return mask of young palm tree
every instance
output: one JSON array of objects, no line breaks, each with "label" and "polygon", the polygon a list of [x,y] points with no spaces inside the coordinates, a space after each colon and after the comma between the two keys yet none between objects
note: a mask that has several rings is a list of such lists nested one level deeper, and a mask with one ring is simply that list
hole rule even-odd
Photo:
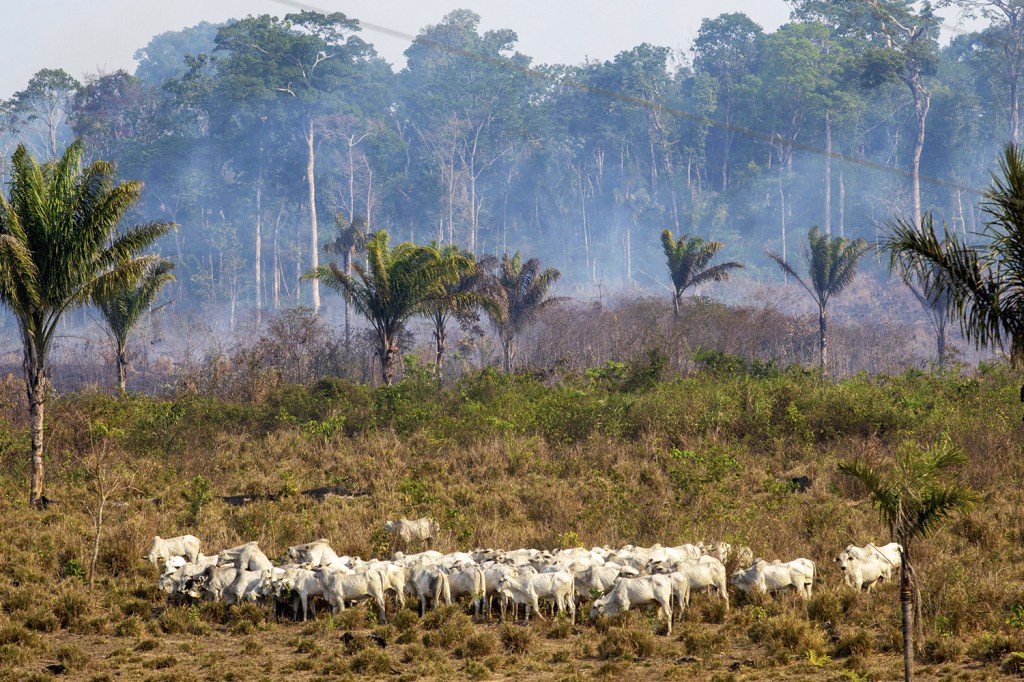
[{"label": "young palm tree", "polygon": [[439,281],[453,279],[456,275],[450,263],[437,259],[431,249],[406,242],[390,249],[388,232],[382,230],[373,234],[366,243],[367,267],[352,263],[353,274],[347,274],[334,263],[319,266],[303,276],[309,279],[316,279],[344,296],[371,324],[376,334],[383,383],[388,386],[392,383],[395,359],[398,353],[398,336],[408,318],[421,310],[426,301],[435,294]]},{"label": "young palm tree", "polygon": [[983,210],[989,217],[982,235],[989,238],[984,249],[970,246],[944,228],[942,237],[938,236],[932,221],[927,221],[920,232],[901,221],[890,224],[891,233],[881,246],[890,253],[894,265],[902,269],[922,268],[928,275],[922,284],[925,293],[930,296],[945,290],[950,298],[950,305],[966,338],[979,346],[994,345],[1007,350],[1013,363],[1019,363],[1024,357],[1024,152],[1019,146],[1011,144],[1005,147],[999,162],[999,175],[993,175],[992,183],[984,196]]},{"label": "young palm tree", "polygon": [[135,226],[120,234],[117,230],[118,222],[139,197],[143,184],[131,181],[115,184],[113,164],[101,160],[82,168],[83,146],[78,140],[59,159],[41,165],[20,145],[12,157],[12,175],[7,198],[0,196],[0,301],[9,308],[17,320],[24,351],[23,367],[31,420],[32,457],[30,503],[36,507],[44,505],[43,435],[48,356],[59,320],[66,310],[108,298],[135,283],[156,257],[137,255],[173,226],[165,222]]},{"label": "young palm tree", "polygon": [[728,262],[710,266],[710,262],[724,245],[718,241],[705,242],[702,238],[685,234],[676,240],[670,230],[662,230],[661,237],[663,249],[668,261],[668,267],[674,288],[673,307],[675,315],[679,316],[679,302],[685,290],[712,281],[728,281],[730,270],[744,268],[739,262]]},{"label": "young palm tree", "polygon": [[920,619],[920,596],[913,568],[911,547],[914,541],[928,536],[940,523],[953,515],[969,511],[978,499],[976,493],[965,486],[944,481],[943,477],[951,473],[951,469],[967,462],[966,454],[944,437],[935,444],[923,448],[913,441],[905,441],[895,451],[893,461],[886,466],[874,467],[862,461],[843,462],[838,471],[861,482],[895,540],[901,545],[900,592],[904,645],[905,680],[910,681],[913,675],[912,664],[914,645],[914,613],[918,614],[916,631],[919,639],[923,625]]},{"label": "young palm tree", "polygon": [[[350,222],[347,216],[337,212],[334,216],[334,222],[338,230],[338,234],[333,241],[324,244],[323,249],[327,255],[337,254],[342,256],[345,274],[351,276],[353,256],[365,247],[368,237],[365,219],[357,217]],[[351,305],[345,298],[345,348],[349,349],[351,341]]]},{"label": "young palm tree", "polygon": [[819,358],[820,372],[824,376],[827,365],[827,309],[829,301],[848,287],[854,280],[859,260],[869,248],[867,242],[861,238],[851,241],[841,237],[835,237],[822,233],[816,225],[808,233],[808,248],[805,252],[808,270],[807,279],[802,278],[789,263],[776,253],[767,250],[767,255],[778,264],[783,271],[797,280],[802,287],[810,294],[818,307],[819,329]]},{"label": "young palm tree", "polygon": [[478,319],[478,310],[482,308],[496,315],[501,315],[500,300],[486,274],[498,263],[494,256],[486,256],[476,261],[472,253],[460,251],[457,245],[449,245],[439,249],[434,245],[427,248],[433,249],[437,259],[448,262],[444,267],[456,273],[455,279],[438,280],[436,292],[424,303],[422,312],[433,323],[435,346],[435,371],[438,377],[442,375],[447,343],[447,325],[454,318],[464,323],[475,323]]},{"label": "young palm tree", "polygon": [[149,309],[162,287],[167,283],[176,280],[170,271],[175,267],[171,262],[165,260],[152,263],[136,286],[118,292],[112,297],[98,302],[98,306],[106,325],[106,330],[115,344],[118,384],[122,395],[126,390],[128,361],[127,356],[127,342],[145,311]]},{"label": "young palm tree", "polygon": [[497,264],[491,280],[499,305],[496,309],[487,311],[499,334],[503,351],[503,367],[505,372],[511,372],[516,355],[515,338],[541,310],[566,299],[562,297],[548,297],[550,286],[560,278],[561,272],[551,267],[541,272],[539,260],[535,257],[523,262],[520,253],[516,252],[511,258],[506,253]]}]

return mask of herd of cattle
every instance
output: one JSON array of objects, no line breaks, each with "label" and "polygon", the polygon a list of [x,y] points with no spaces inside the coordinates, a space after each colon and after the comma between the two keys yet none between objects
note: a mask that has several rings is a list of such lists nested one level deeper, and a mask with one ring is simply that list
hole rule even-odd
[{"label": "herd of cattle", "polygon": [[[691,592],[706,592],[728,604],[726,562],[747,567],[735,571],[728,581],[740,592],[769,594],[792,589],[800,596],[809,599],[816,576],[815,562],[802,557],[788,562],[755,559],[749,549],[724,543],[642,547],[628,545],[618,549],[603,547],[554,550],[519,549],[510,551],[487,549],[445,554],[430,550],[407,555],[397,551],[390,562],[338,555],[325,538],[289,548],[286,562],[275,566],[254,541],[205,557],[195,536],[187,535],[173,538],[155,538],[146,559],[164,569],[158,585],[172,603],[200,600],[221,600],[227,603],[258,601],[273,603],[279,613],[290,606],[294,618],[315,614],[315,598],[323,599],[336,614],[353,602],[373,600],[381,623],[386,620],[386,597],[391,594],[402,609],[407,597],[418,599],[421,617],[428,609],[463,599],[471,601],[475,617],[492,614],[492,602],[497,601],[504,619],[507,606],[525,606],[526,621],[532,612],[543,618],[539,608],[542,599],[575,620],[578,599],[592,599],[590,617],[613,616],[640,605],[655,605],[670,634],[673,621],[689,604]],[[847,547],[835,560],[850,588],[870,590],[878,581],[891,580],[901,558],[898,543]],[[403,520],[389,523],[387,530],[404,543],[428,540],[437,530],[429,519]]]}]

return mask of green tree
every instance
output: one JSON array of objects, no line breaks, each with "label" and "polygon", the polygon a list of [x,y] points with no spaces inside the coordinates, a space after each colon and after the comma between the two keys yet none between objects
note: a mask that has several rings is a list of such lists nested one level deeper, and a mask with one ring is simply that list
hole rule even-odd
[{"label": "green tree", "polygon": [[[334,240],[323,245],[323,249],[326,255],[342,255],[344,273],[350,277],[352,270],[352,260],[357,252],[365,248],[368,238],[365,221],[361,218],[350,219],[343,214],[335,212],[333,219],[338,232]],[[346,297],[344,314],[345,334],[345,349],[350,348],[351,340],[351,304]]]},{"label": "green tree", "polygon": [[100,160],[82,168],[83,144],[75,141],[60,159],[41,165],[20,145],[12,156],[12,177],[7,198],[0,197],[0,302],[10,309],[17,320],[24,351],[23,368],[31,420],[32,457],[30,502],[34,507],[44,504],[43,435],[48,356],[59,321],[66,310],[107,298],[134,284],[156,257],[137,255],[172,227],[167,222],[138,225],[119,233],[117,224],[138,199],[143,185],[133,180],[116,184],[113,164]]},{"label": "green tree", "polygon": [[378,356],[381,363],[381,379],[386,386],[392,383],[395,359],[398,355],[398,337],[409,317],[417,314],[428,299],[435,294],[438,282],[456,276],[449,264],[437,259],[431,249],[406,242],[390,249],[388,232],[382,230],[373,234],[366,243],[367,264],[365,268],[357,263],[352,265],[353,275],[347,274],[334,263],[320,266],[306,273],[305,278],[318,280],[345,297],[370,323],[376,334]]},{"label": "green tree", "polygon": [[668,261],[668,266],[674,289],[673,308],[675,315],[679,316],[679,302],[685,290],[691,287],[696,287],[711,281],[728,281],[730,270],[742,268],[742,264],[732,261],[711,266],[710,262],[725,244],[718,241],[705,242],[701,237],[684,234],[678,240],[674,239],[672,232],[667,229],[662,231],[661,238],[663,249]]},{"label": "green tree", "polygon": [[157,295],[165,284],[175,279],[171,272],[174,266],[170,261],[152,262],[135,286],[116,292],[112,297],[97,301],[109,335],[115,346],[116,362],[119,389],[123,395],[126,390],[128,362],[127,351],[127,342],[145,311],[150,308]]},{"label": "green tree", "polygon": [[833,237],[823,233],[815,225],[808,233],[808,247],[805,253],[807,265],[807,276],[802,278],[785,259],[773,252],[767,250],[767,255],[779,265],[783,272],[795,278],[810,295],[818,307],[819,331],[819,365],[821,374],[825,374],[827,363],[827,307],[832,298],[842,293],[855,279],[858,263],[868,248],[867,242],[861,238],[851,241],[841,237]]},{"label": "green tree", "polygon": [[1007,144],[999,161],[999,171],[984,194],[983,211],[988,217],[984,231],[989,243],[984,247],[973,247],[945,229],[942,238],[938,235],[931,219],[925,222],[920,233],[904,221],[890,222],[890,234],[882,243],[881,248],[888,252],[895,266],[903,270],[916,270],[926,273],[921,287],[928,297],[946,290],[964,336],[978,346],[995,345],[1008,351],[1012,362],[1019,363],[1024,357],[1024,153],[1019,145]]},{"label": "green tree", "polygon": [[432,245],[438,260],[446,262],[444,268],[456,274],[453,278],[438,281],[436,291],[423,305],[423,314],[433,323],[435,346],[435,370],[438,377],[442,376],[447,343],[447,326],[453,317],[463,323],[475,322],[478,310],[482,308],[496,315],[501,315],[500,300],[486,274],[498,263],[494,256],[486,256],[478,260],[470,253],[461,251],[457,245],[448,245],[439,249]]},{"label": "green tree", "polygon": [[520,253],[516,252],[513,256],[504,255],[492,274],[491,279],[499,304],[498,308],[487,312],[498,332],[502,344],[504,372],[512,372],[516,353],[515,338],[543,309],[565,300],[565,297],[549,297],[549,289],[561,276],[560,271],[552,267],[541,271],[540,261],[535,257],[523,262]]},{"label": "green tree", "polygon": [[877,467],[860,460],[844,462],[839,466],[839,472],[857,480],[863,485],[894,540],[901,545],[900,580],[900,598],[904,645],[905,680],[909,682],[913,677],[914,627],[916,611],[916,633],[920,640],[923,625],[920,618],[920,594],[911,557],[913,541],[926,537],[945,520],[953,515],[969,511],[979,498],[966,486],[944,480],[957,467],[967,463],[967,455],[944,437],[933,445],[922,447],[914,441],[905,441],[896,448],[892,461]]}]

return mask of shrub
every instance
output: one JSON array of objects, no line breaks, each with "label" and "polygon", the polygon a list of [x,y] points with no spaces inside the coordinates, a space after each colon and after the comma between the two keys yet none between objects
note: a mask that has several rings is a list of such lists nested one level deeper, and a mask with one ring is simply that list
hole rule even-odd
[{"label": "shrub", "polygon": [[83,591],[69,586],[61,590],[53,600],[52,609],[53,613],[63,628],[69,628],[74,627],[83,621],[88,615],[91,607],[89,595]]},{"label": "shrub", "polygon": [[1009,674],[1018,675],[1024,674],[1024,652],[1016,651],[1012,651],[1004,658],[1001,667],[1002,672]]},{"label": "shrub", "polygon": [[872,634],[867,630],[861,627],[857,627],[843,633],[833,647],[833,655],[839,657],[861,656],[861,657],[869,655],[872,651],[874,647]]},{"label": "shrub", "polygon": [[425,631],[422,640],[425,647],[432,648],[438,648],[450,650],[466,640],[472,631],[472,620],[462,612],[460,606],[452,605],[431,611],[422,619],[422,627]]},{"label": "shrub", "polygon": [[985,632],[980,635],[972,641],[967,650],[968,655],[977,660],[985,662],[995,662],[1000,660],[1015,647],[1011,638],[1001,634]]},{"label": "shrub", "polygon": [[393,662],[390,656],[384,651],[376,647],[369,647],[356,654],[351,660],[349,664],[350,670],[355,673],[370,673],[381,674],[390,673],[393,666]]},{"label": "shrub", "polygon": [[940,636],[927,637],[922,645],[921,656],[923,661],[927,663],[944,663],[957,661],[963,653],[963,645],[960,639],[952,636]]},{"label": "shrub", "polygon": [[752,643],[763,645],[769,656],[780,662],[787,662],[795,655],[801,655],[808,651],[812,651],[819,656],[824,654],[825,646],[823,633],[819,630],[811,628],[807,622],[790,614],[778,615],[754,623],[748,630],[748,636]]},{"label": "shrub", "polygon": [[208,626],[203,622],[199,609],[193,606],[173,607],[165,609],[158,619],[161,630],[168,634],[184,634],[201,635],[206,634],[209,630]]},{"label": "shrub", "polygon": [[141,637],[145,632],[145,622],[139,615],[130,615],[115,626],[114,631],[115,635],[119,637]]},{"label": "shrub", "polygon": [[471,635],[467,638],[465,644],[462,648],[462,653],[465,657],[475,659],[481,659],[493,654],[497,650],[498,642],[496,637],[492,632],[484,630]]},{"label": "shrub", "polygon": [[228,609],[227,623],[230,631],[234,634],[250,634],[257,629],[262,629],[266,620],[266,615],[263,609],[256,604],[249,602],[233,605]]},{"label": "shrub", "polygon": [[656,641],[652,633],[645,629],[629,629],[618,627],[611,627],[599,643],[597,649],[598,658],[607,659],[613,658],[631,660],[648,658],[654,653],[657,647]]},{"label": "shrub", "polygon": [[504,649],[511,654],[524,654],[528,652],[533,642],[533,634],[528,627],[521,627],[508,623],[506,623],[501,626],[500,637]]}]

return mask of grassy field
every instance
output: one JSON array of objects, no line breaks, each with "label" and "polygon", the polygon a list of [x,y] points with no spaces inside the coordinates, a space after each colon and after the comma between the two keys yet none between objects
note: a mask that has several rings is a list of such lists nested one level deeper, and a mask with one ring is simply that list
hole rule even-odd
[{"label": "grassy field", "polygon": [[[666,378],[657,353],[636,364],[610,363],[583,373],[502,375],[484,370],[440,390],[427,372],[410,368],[400,386],[376,389],[337,381],[251,392],[245,401],[187,394],[163,401],[140,396],[120,400],[90,391],[54,399],[47,414],[48,496],[57,502],[41,513],[26,510],[28,438],[18,379],[7,378],[0,391],[0,680],[51,679],[47,666],[62,666],[64,679],[236,680],[315,679],[718,679],[891,680],[902,675],[896,590],[891,583],[859,596],[845,589],[831,559],[847,544],[889,540],[860,488],[835,472],[839,462],[859,456],[877,463],[906,438],[928,443],[945,433],[971,457],[959,477],[984,494],[983,504],[916,546],[926,630],[918,661],[919,679],[1001,679],[1023,668],[1024,626],[1024,466],[1019,375],[1002,365],[985,365],[970,374],[910,372],[896,377],[855,376],[838,383],[819,383],[811,373],[752,365],[727,356],[704,357],[704,373]],[[140,559],[153,535],[196,534],[207,552],[255,539],[272,559],[292,545],[327,536],[339,553],[381,557],[386,550],[381,524],[390,517],[434,517],[443,528],[439,549],[550,547],[725,541],[746,544],[766,559],[808,557],[818,563],[819,580],[809,604],[790,598],[734,601],[731,611],[699,596],[671,637],[660,634],[647,613],[592,624],[585,616],[574,625],[550,617],[529,626],[474,622],[463,608],[445,609],[422,620],[411,611],[392,612],[382,627],[364,607],[305,623],[275,622],[262,609],[215,604],[167,609],[156,587],[157,570]],[[107,494],[93,589],[88,588],[100,486]],[[337,485],[358,495],[315,501],[300,491]],[[243,494],[274,498],[231,507],[220,497]],[[798,494],[788,481],[798,475],[812,478],[811,489]],[[364,636],[372,632],[388,643],[382,649]]]}]

